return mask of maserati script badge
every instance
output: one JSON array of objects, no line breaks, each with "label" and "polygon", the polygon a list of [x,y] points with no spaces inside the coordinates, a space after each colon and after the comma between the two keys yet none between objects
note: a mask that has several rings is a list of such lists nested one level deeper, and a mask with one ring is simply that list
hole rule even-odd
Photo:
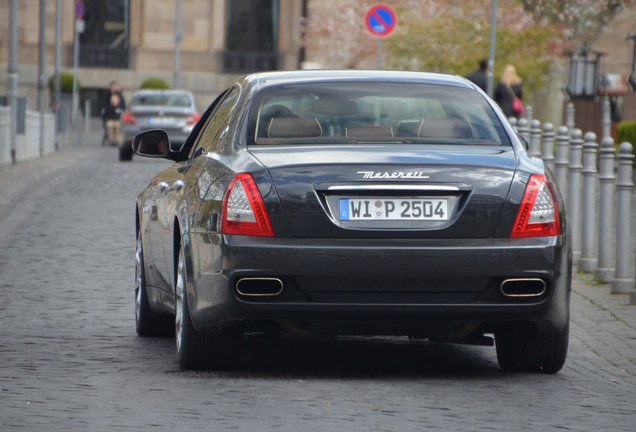
[{"label": "maserati script badge", "polygon": [[357,174],[362,174],[364,179],[426,179],[430,178],[421,171],[409,172],[396,171],[392,172],[386,172],[364,171],[358,171]]}]

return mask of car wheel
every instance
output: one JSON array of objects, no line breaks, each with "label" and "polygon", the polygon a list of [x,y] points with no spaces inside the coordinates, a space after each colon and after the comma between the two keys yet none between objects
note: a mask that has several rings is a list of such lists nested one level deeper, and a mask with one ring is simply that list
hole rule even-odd
[{"label": "car wheel", "polygon": [[119,146],[119,161],[131,161],[133,157],[133,153],[132,146],[127,144],[123,144]]},{"label": "car wheel", "polygon": [[148,302],[144,263],[144,255],[140,233],[137,237],[135,257],[135,313],[136,331],[139,336],[162,336],[169,335],[173,330],[172,323],[169,317],[156,314],[151,311]]},{"label": "car wheel", "polygon": [[554,330],[541,334],[532,323],[515,323],[495,333],[497,357],[500,367],[505,371],[527,371],[553,374],[557,372],[563,367],[567,355],[569,335],[569,324],[561,331]]},{"label": "car wheel", "polygon": [[237,325],[231,325],[217,332],[203,332],[194,328],[189,311],[187,295],[187,279],[183,249],[180,247],[178,260],[175,287],[175,332],[177,360],[181,368],[200,370],[225,370],[234,369],[240,364],[243,333],[241,328]]}]

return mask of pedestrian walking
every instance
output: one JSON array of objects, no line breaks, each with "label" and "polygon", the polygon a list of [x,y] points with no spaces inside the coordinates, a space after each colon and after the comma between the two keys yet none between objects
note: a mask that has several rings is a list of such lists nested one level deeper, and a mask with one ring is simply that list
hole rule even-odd
[{"label": "pedestrian walking", "polygon": [[488,67],[488,59],[481,59],[479,62],[479,67],[475,70],[466,76],[466,78],[481,88],[485,93],[487,90],[487,85],[488,79],[487,75]]},{"label": "pedestrian walking", "polygon": [[121,98],[116,92],[110,96],[110,103],[104,108],[103,117],[105,124],[108,140],[111,146],[118,146],[120,141],[120,120],[123,110],[121,107]]},{"label": "pedestrian walking", "polygon": [[120,108],[124,111],[126,107],[125,99],[123,95],[123,91],[121,86],[118,82],[113,80],[109,84],[108,88],[104,95],[102,106],[103,110],[110,105],[111,101],[111,96],[115,94],[119,95],[120,101]]},{"label": "pedestrian walking", "polygon": [[522,82],[521,78],[517,75],[515,67],[510,64],[505,66],[501,76],[501,79],[496,86],[494,94],[494,99],[508,118],[513,117],[518,118],[522,116],[524,112],[522,100],[523,95]]},{"label": "pedestrian walking", "polygon": [[[102,119],[104,131],[102,139],[102,143],[104,146],[107,140],[113,147],[119,145],[120,118],[126,108],[125,99],[123,95],[122,89],[118,82],[113,80],[110,83],[107,91],[105,92],[101,110]],[[116,105],[113,104],[115,100]]]}]

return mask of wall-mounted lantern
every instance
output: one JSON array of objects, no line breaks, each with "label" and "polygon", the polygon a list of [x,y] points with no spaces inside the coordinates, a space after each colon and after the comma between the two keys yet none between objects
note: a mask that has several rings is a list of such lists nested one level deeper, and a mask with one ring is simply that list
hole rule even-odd
[{"label": "wall-mounted lantern", "polygon": [[567,92],[571,99],[592,99],[596,97],[599,83],[600,64],[600,60],[604,53],[590,49],[585,42],[583,46],[578,52],[569,52],[568,55],[570,59],[569,70],[569,76],[567,88]]},{"label": "wall-mounted lantern", "polygon": [[630,34],[625,38],[628,40],[632,40],[633,51],[632,58],[632,65],[631,72],[628,79],[629,82],[632,87],[632,89],[636,90],[636,34]]}]

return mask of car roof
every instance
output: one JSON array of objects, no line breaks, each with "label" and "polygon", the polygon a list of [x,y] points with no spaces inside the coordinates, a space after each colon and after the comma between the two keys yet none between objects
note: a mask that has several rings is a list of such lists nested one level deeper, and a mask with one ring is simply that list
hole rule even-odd
[{"label": "car roof", "polygon": [[377,70],[304,70],[269,72],[255,73],[244,76],[240,81],[251,87],[263,87],[285,83],[306,83],[323,81],[365,81],[388,82],[405,82],[435,85],[444,85],[474,89],[475,87],[471,82],[460,76],[438,73],[420,72]]}]

